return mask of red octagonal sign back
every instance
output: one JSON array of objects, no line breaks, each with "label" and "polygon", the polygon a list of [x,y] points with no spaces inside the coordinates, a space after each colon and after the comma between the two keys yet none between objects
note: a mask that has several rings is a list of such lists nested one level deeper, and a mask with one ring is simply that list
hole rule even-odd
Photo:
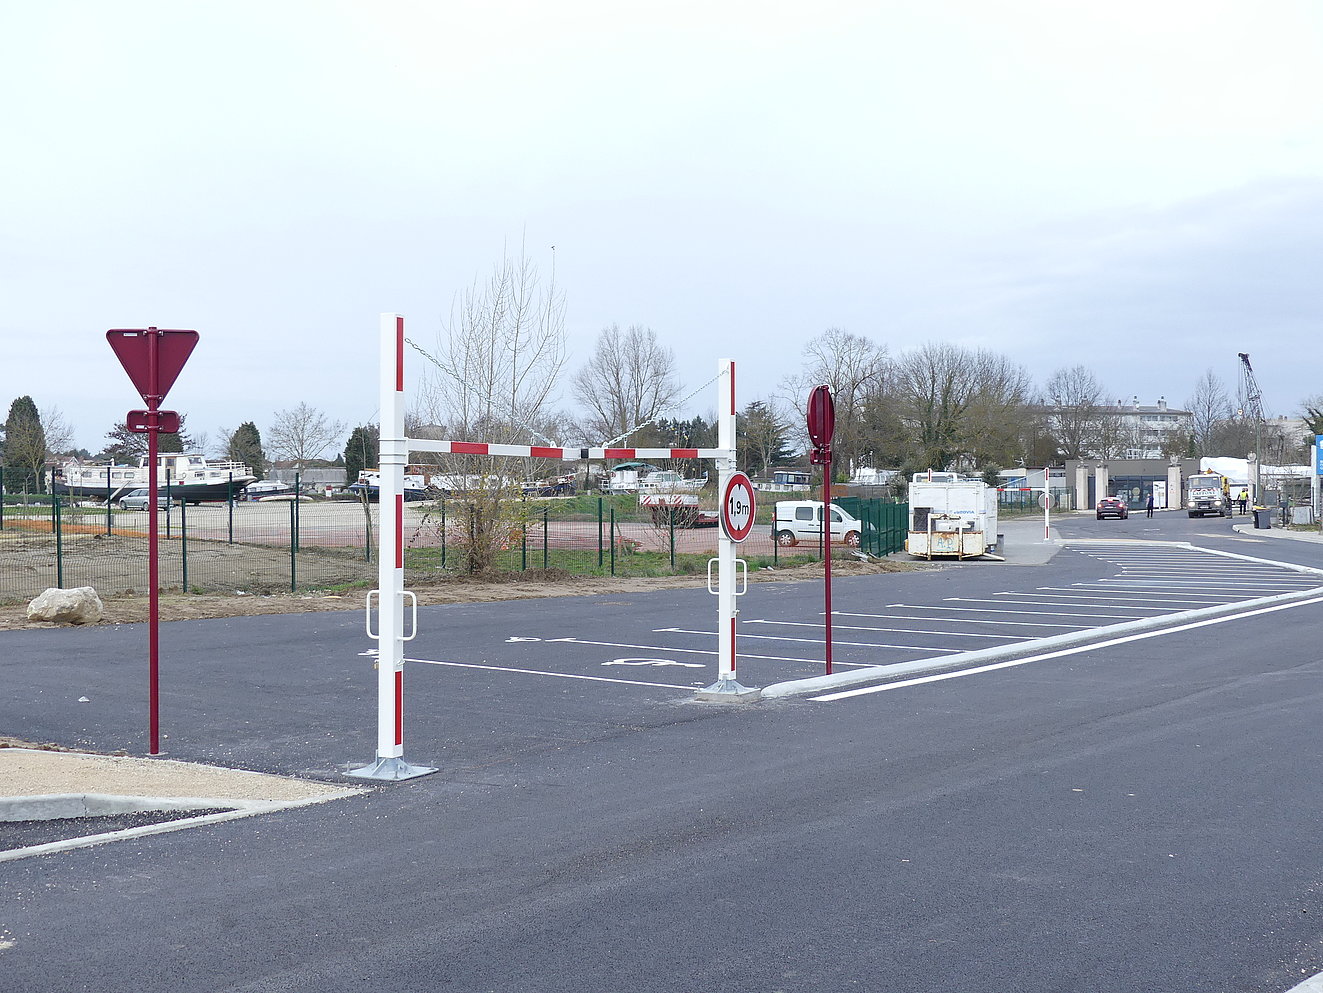
[{"label": "red octagonal sign back", "polygon": [[[117,329],[107,331],[107,339],[137,389],[149,406],[155,408],[165,396],[175,381],[198,341],[198,331],[149,328],[145,329]],[[151,354],[153,347],[156,353],[154,367]]]},{"label": "red octagonal sign back", "polygon": [[813,446],[817,449],[822,449],[830,446],[834,432],[835,411],[830,389],[827,385],[821,385],[814,388],[810,396],[807,407],[807,427]]}]

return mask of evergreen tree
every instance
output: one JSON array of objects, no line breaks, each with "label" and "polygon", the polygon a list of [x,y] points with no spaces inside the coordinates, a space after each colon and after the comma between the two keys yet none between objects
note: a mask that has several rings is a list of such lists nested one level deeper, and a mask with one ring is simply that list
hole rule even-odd
[{"label": "evergreen tree", "polygon": [[784,465],[794,459],[794,454],[787,446],[788,428],[776,410],[762,400],[753,400],[745,407],[737,422],[737,443],[741,468],[752,475],[762,475],[778,465]]},{"label": "evergreen tree", "polygon": [[37,407],[31,396],[22,396],[12,402],[4,427],[4,441],[0,459],[5,468],[4,487],[10,492],[22,491],[35,492],[41,490],[46,459],[46,439]]},{"label": "evergreen tree", "polygon": [[357,482],[360,470],[379,467],[379,428],[374,425],[362,425],[354,428],[350,435],[343,454],[346,483],[351,484]]},{"label": "evergreen tree", "polygon": [[260,433],[253,421],[243,423],[229,435],[226,454],[231,461],[242,463],[248,465],[258,479],[264,478],[267,466],[267,462],[263,449]]}]

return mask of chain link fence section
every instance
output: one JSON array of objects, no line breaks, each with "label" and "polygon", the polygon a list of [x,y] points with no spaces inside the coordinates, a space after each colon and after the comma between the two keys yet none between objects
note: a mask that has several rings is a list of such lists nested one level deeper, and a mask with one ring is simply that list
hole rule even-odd
[{"label": "chain link fence section", "polygon": [[[163,591],[208,594],[263,594],[373,588],[376,583],[379,506],[353,500],[276,499],[163,507],[158,518],[159,575]],[[704,574],[719,545],[720,527],[686,519],[683,512],[654,513],[633,495],[585,495],[568,498],[533,498],[510,500],[493,568],[501,572],[634,577]],[[24,603],[51,587],[92,586],[103,597],[147,594],[148,512],[62,498],[9,495],[0,515],[0,604]],[[466,568],[464,515],[455,501],[406,503],[403,524],[406,579],[412,586],[456,577]],[[859,551],[882,557],[904,548],[906,506],[881,500],[837,500],[868,525]],[[752,568],[788,566],[821,559],[820,547],[778,548],[772,533],[770,501],[760,506],[757,526],[737,552]]]}]

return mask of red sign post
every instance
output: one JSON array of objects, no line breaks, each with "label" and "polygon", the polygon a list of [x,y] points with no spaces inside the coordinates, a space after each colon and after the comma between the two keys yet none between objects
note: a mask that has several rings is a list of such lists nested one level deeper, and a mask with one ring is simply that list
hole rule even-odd
[{"label": "red sign post", "polygon": [[832,672],[831,537],[831,444],[835,423],[834,403],[829,386],[821,384],[812,390],[807,407],[807,427],[813,447],[810,458],[811,464],[823,466],[823,505],[821,513],[822,535],[824,554],[825,614],[825,671],[829,676]]},{"label": "red sign post", "polygon": [[107,332],[107,340],[149,409],[129,411],[126,423],[127,430],[148,435],[148,489],[149,617],[148,621],[149,663],[149,755],[159,755],[159,659],[158,642],[159,620],[158,520],[157,494],[158,482],[158,434],[177,432],[181,424],[177,412],[158,409],[166,394],[177,378],[199,338],[195,330],[170,330],[151,327],[146,329],[114,329]]}]

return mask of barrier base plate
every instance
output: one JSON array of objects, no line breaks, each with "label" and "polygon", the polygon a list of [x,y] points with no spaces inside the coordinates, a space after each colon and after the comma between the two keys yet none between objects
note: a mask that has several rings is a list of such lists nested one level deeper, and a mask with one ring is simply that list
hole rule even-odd
[{"label": "barrier base plate", "polygon": [[700,701],[719,702],[735,702],[740,703],[757,701],[760,697],[762,691],[758,688],[750,688],[744,686],[734,679],[721,679],[715,683],[696,692],[695,699]]},{"label": "barrier base plate", "polygon": [[346,775],[360,778],[384,781],[400,781],[418,777],[437,772],[437,768],[411,765],[398,756],[397,757],[379,758],[369,765],[348,771]]}]

